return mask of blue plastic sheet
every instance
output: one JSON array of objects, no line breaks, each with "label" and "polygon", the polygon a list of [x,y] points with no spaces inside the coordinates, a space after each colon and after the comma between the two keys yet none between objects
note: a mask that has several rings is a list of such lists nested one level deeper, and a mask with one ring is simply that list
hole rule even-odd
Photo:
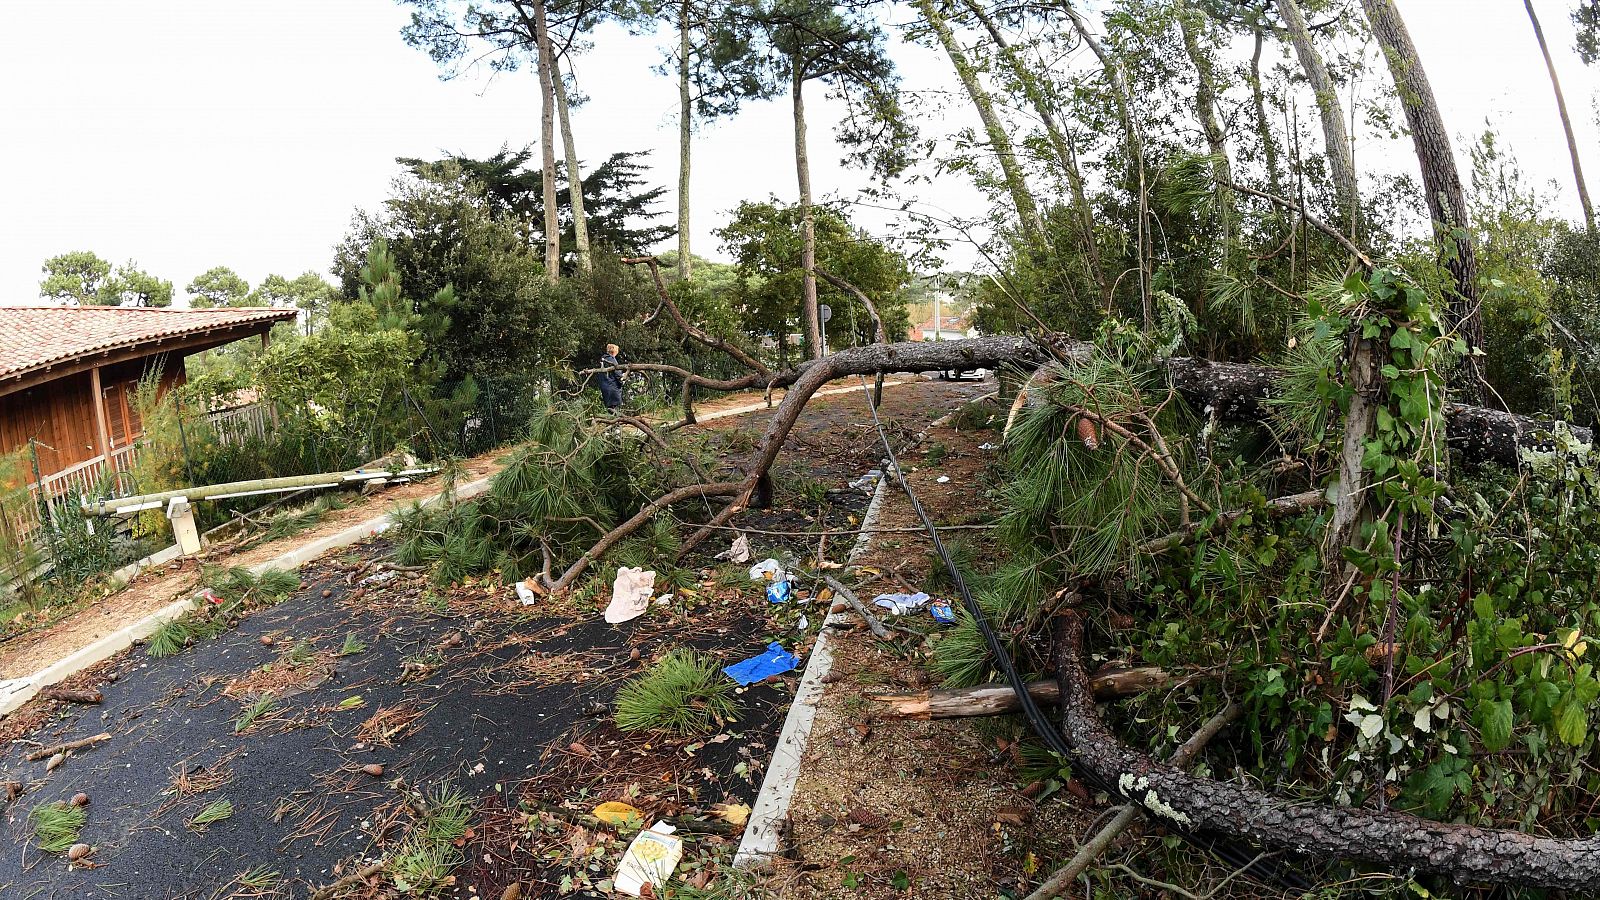
[{"label": "blue plastic sheet", "polygon": [[799,660],[797,656],[784,650],[780,643],[774,642],[769,644],[766,652],[727,667],[722,671],[741,685],[748,685],[762,681],[771,676],[791,671],[798,666]]}]

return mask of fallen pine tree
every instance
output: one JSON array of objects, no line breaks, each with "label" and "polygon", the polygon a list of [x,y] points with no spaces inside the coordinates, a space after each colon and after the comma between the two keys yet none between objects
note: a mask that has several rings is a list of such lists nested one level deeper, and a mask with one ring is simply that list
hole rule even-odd
[{"label": "fallen pine tree", "polygon": [[[744,471],[724,481],[685,478],[696,467],[670,464],[671,445],[637,419],[645,440],[630,446],[614,427],[586,425],[535,451],[539,484],[584,479],[568,469],[590,443],[664,458],[655,475],[581,515],[553,507],[542,518],[561,527],[550,535],[523,527],[518,557],[502,570],[534,574],[546,591],[573,590],[599,560],[666,530],[659,516],[676,504],[694,501],[700,527],[674,549],[685,554],[761,498],[772,466],[808,401],[823,384],[845,377],[983,368],[1035,372],[1007,439],[1006,510],[998,531],[1010,560],[984,584],[977,606],[1009,639],[1020,666],[1037,675],[1051,667],[1027,648],[1050,623],[1046,594],[1064,583],[1147,628],[1102,635],[1120,658],[1143,659],[1150,670],[1220,672],[1179,692],[1138,690],[1130,699],[1142,712],[1114,733],[1063,690],[1069,738],[1113,790],[1159,813],[1169,801],[1159,788],[1151,801],[1137,779],[1158,777],[1186,803],[1178,813],[1205,831],[1261,846],[1477,881],[1591,887],[1589,844],[1488,827],[1440,825],[1442,816],[1533,822],[1547,805],[1543,794],[1501,790],[1489,804],[1465,802],[1476,776],[1456,765],[1469,758],[1492,773],[1512,735],[1533,735],[1545,766],[1577,765],[1595,745],[1586,721],[1600,692],[1573,621],[1584,621],[1576,586],[1600,580],[1600,547],[1567,561],[1548,540],[1600,506],[1600,477],[1579,475],[1582,493],[1543,495],[1537,467],[1589,472],[1580,456],[1542,452],[1588,441],[1588,431],[1445,400],[1438,325],[1421,294],[1376,272],[1367,287],[1352,287],[1314,371],[1162,357],[1139,339],[1111,336],[1091,344],[1042,335],[869,345],[776,372],[750,359],[745,377],[715,380],[644,363],[710,390],[785,388]],[[1165,741],[1161,704],[1181,692],[1188,725],[1232,701],[1223,687],[1243,683],[1243,740],[1214,743],[1212,772],[1240,770],[1297,787],[1292,797],[1151,767],[1133,744]],[[967,618],[938,642],[934,669],[954,686],[921,698],[896,698],[906,716],[1009,712],[1017,698],[1000,690],[956,691],[986,679],[993,664]],[[1268,425],[1270,452],[1220,457],[1210,443],[1219,421]],[[1522,568],[1507,554],[1541,540],[1542,577],[1562,583],[1536,593],[1502,578]],[[1443,457],[1447,445],[1466,461],[1515,467],[1521,478],[1458,473]],[[718,348],[719,339],[686,323],[663,288],[660,303],[691,339]],[[1571,810],[1600,797],[1597,786],[1575,786]],[[1533,504],[1523,524],[1500,515],[1516,504]],[[1553,866],[1563,853],[1581,863],[1564,874]],[[1386,812],[1392,801],[1428,815]],[[1319,424],[1293,421],[1320,410]],[[1446,479],[1478,479],[1457,490]],[[1574,829],[1571,812],[1553,826]]]}]

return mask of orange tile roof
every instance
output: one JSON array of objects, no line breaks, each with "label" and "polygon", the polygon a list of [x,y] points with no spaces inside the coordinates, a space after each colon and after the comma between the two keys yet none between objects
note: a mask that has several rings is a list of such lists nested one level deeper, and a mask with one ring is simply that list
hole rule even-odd
[{"label": "orange tile roof", "polygon": [[295,317],[296,310],[259,307],[241,308],[187,309],[86,306],[0,306],[0,379],[6,379],[104,351],[118,350],[169,338],[192,336],[254,323],[264,332],[274,322]]}]

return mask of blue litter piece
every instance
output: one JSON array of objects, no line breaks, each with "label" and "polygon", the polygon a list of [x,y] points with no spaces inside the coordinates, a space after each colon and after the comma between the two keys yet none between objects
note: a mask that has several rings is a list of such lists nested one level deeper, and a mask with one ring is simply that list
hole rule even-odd
[{"label": "blue litter piece", "polygon": [[932,617],[938,622],[944,624],[956,624],[956,618],[951,606],[947,601],[934,601],[929,607]]},{"label": "blue litter piece", "polygon": [[766,597],[769,603],[778,604],[787,602],[790,598],[792,590],[790,583],[785,577],[769,584],[766,589]]},{"label": "blue litter piece", "polygon": [[785,673],[795,669],[799,663],[798,657],[784,650],[780,643],[774,642],[769,644],[766,652],[726,667],[723,671],[740,685],[745,686],[762,681],[774,675]]}]

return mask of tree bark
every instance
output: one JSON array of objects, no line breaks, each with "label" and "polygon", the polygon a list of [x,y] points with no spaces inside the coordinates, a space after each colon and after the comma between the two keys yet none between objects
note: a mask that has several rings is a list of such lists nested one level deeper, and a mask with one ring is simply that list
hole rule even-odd
[{"label": "tree bark", "polygon": [[1341,552],[1347,546],[1353,546],[1361,525],[1366,520],[1366,472],[1362,464],[1368,440],[1375,430],[1378,404],[1375,396],[1382,384],[1378,373],[1383,358],[1372,340],[1355,335],[1345,363],[1345,377],[1351,392],[1350,405],[1345,414],[1341,448],[1338,458],[1338,480],[1333,484],[1332,513],[1323,544],[1324,572],[1332,579],[1345,568]]},{"label": "tree bark", "polygon": [[690,75],[691,0],[681,0],[679,16],[679,41],[678,82],[680,109],[679,140],[678,212],[677,216],[678,242],[677,274],[680,280],[688,281],[691,273],[690,234],[690,182],[693,114]]},{"label": "tree bark", "polygon": [[[1262,401],[1272,396],[1281,373],[1269,367],[1176,357],[1165,364],[1168,379],[1175,390],[1198,409],[1206,409],[1226,421],[1260,421],[1266,414]],[[1548,450],[1554,448],[1553,431],[1558,425],[1503,411],[1457,403],[1447,403],[1444,410],[1447,444],[1472,462],[1518,466],[1520,450]],[[1579,442],[1593,442],[1594,436],[1590,428],[1564,425]]]},{"label": "tree bark", "polygon": [[574,239],[578,271],[584,274],[592,273],[592,260],[584,202],[581,169],[569,118],[570,109],[564,80],[557,71],[553,81],[565,158],[565,166],[575,235]]},{"label": "tree bark", "polygon": [[1531,0],[1523,0],[1544,59],[1553,89],[1572,164],[1575,182],[1586,225],[1593,230],[1596,224],[1595,215],[1582,170],[1579,153],[1566,104],[1555,66]]},{"label": "tree bark", "polygon": [[[801,217],[802,319],[805,338],[809,345],[811,359],[821,359],[823,354],[820,331],[816,274],[816,245],[812,190],[810,176],[803,95],[804,75],[802,59],[797,54],[790,59],[792,81],[791,89],[793,109],[795,156]],[[787,334],[779,334],[780,344],[787,342]]]},{"label": "tree bark", "polygon": [[956,40],[947,20],[932,0],[916,0],[915,5],[935,33],[948,56],[970,100],[976,109],[996,158],[1004,181],[1018,215],[1021,230],[1027,243],[1034,246],[1041,246],[1045,236],[1045,229],[1033,196],[1029,190],[1008,132],[996,112],[992,98],[980,82],[977,72]]},{"label": "tree bark", "polygon": [[1483,395],[1481,368],[1474,353],[1484,347],[1484,330],[1479,306],[1478,265],[1470,232],[1466,202],[1449,135],[1416,49],[1392,0],[1361,0],[1374,35],[1383,50],[1404,109],[1419,162],[1427,202],[1436,229],[1442,262],[1455,281],[1450,307],[1451,326],[1465,342],[1469,353],[1463,360],[1463,376],[1451,387],[1457,394],[1477,402]]},{"label": "tree bark", "polygon": [[1192,831],[1247,841],[1266,849],[1363,862],[1397,870],[1444,875],[1460,881],[1512,884],[1592,893],[1600,888],[1600,836],[1563,840],[1536,837],[1522,833],[1435,822],[1402,814],[1292,802],[1244,785],[1193,776],[1172,765],[1159,762],[1122,742],[1102,721],[1095,706],[1083,661],[1083,622],[1071,611],[1061,616],[1056,655],[1063,715],[1063,732],[1073,751],[1073,765],[1095,781],[1110,785],[1156,818]]},{"label": "tree bark", "polygon": [[541,169],[543,213],[545,278],[547,283],[553,286],[559,283],[560,257],[560,229],[556,206],[555,111],[556,102],[553,81],[553,59],[547,24],[546,6],[544,0],[534,0],[533,13],[538,72],[542,99],[541,130]]},{"label": "tree bark", "polygon": [[1300,61],[1301,66],[1314,93],[1321,120],[1328,162],[1343,225],[1359,240],[1360,197],[1352,149],[1337,89],[1322,57],[1315,45],[1306,20],[1296,0],[1276,0],[1278,10],[1285,23],[1287,35]]}]

